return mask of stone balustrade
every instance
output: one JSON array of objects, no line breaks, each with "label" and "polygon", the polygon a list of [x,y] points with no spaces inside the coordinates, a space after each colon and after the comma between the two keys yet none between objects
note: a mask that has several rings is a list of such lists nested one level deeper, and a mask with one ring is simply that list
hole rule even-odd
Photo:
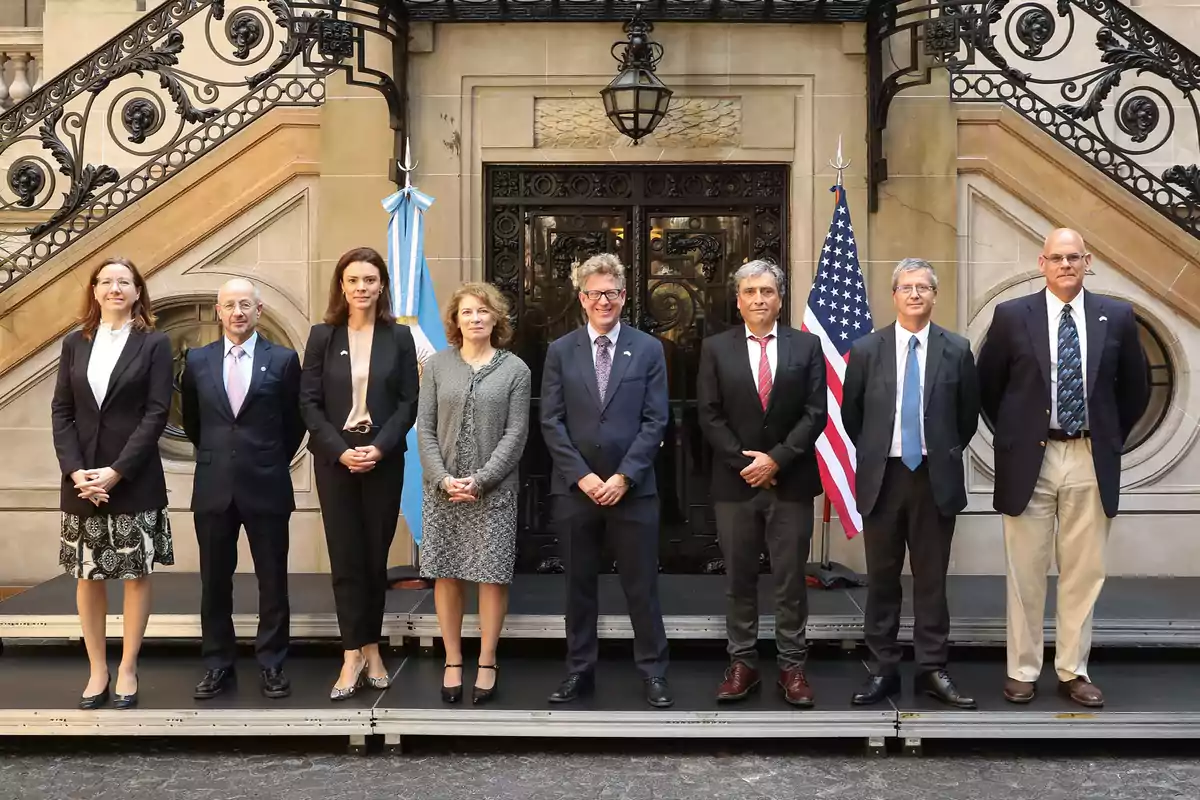
[{"label": "stone balustrade", "polygon": [[43,49],[43,33],[41,28],[21,27],[8,28],[0,26],[0,112],[8,109],[28,97],[40,84],[43,78],[41,68]]}]

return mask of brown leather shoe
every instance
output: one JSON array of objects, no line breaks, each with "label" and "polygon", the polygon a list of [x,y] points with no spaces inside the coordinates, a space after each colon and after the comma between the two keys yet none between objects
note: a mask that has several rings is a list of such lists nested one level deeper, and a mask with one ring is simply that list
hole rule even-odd
[{"label": "brown leather shoe", "polygon": [[1100,689],[1083,677],[1077,677],[1069,681],[1059,681],[1058,686],[1058,691],[1060,695],[1080,705],[1091,708],[1098,708],[1104,706],[1104,696]]},{"label": "brown leather shoe", "polygon": [[808,708],[814,706],[814,696],[802,668],[781,669],[778,684],[783,691],[784,699],[793,706]]},{"label": "brown leather shoe", "polygon": [[723,682],[719,686],[716,697],[717,701],[733,701],[745,699],[752,692],[760,687],[760,677],[757,671],[743,662],[735,661],[727,668]]},{"label": "brown leather shoe", "polygon": [[1036,684],[1032,682],[1026,682],[1006,677],[1004,689],[1004,696],[1007,701],[1019,704],[1025,704],[1031,702],[1034,698],[1036,694]]}]

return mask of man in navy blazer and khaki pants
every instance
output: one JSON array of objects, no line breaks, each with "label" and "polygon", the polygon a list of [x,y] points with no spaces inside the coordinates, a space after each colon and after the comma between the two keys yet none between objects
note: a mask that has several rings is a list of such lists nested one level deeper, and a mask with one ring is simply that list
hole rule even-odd
[{"label": "man in navy blazer and khaki pants", "polygon": [[580,265],[573,279],[589,324],[551,343],[546,357],[541,392],[541,421],[545,441],[553,461],[552,489],[558,526],[567,545],[567,610],[568,676],[549,698],[552,703],[570,702],[592,689],[597,658],[598,577],[605,538],[611,539],[634,633],[634,657],[645,683],[647,703],[658,708],[674,704],[666,681],[667,643],[657,591],[659,501],[655,478],[655,460],[662,443],[669,412],[665,359],[660,341],[619,321],[625,298],[625,269],[615,255],[601,253]]},{"label": "man in navy blazer and khaki pants", "polygon": [[200,552],[202,591],[202,654],[206,671],[193,694],[198,700],[215,697],[234,683],[235,634],[232,622],[232,578],[237,562],[237,545],[240,529],[245,526],[258,583],[260,616],[256,646],[264,696],[278,699],[291,693],[283,668],[289,642],[288,561],[290,516],[295,507],[289,467],[306,431],[299,412],[300,363],[295,351],[267,340],[255,330],[263,307],[257,286],[241,278],[227,282],[218,293],[217,312],[224,334],[217,342],[189,351],[181,385],[184,431],[197,449],[192,505]]}]

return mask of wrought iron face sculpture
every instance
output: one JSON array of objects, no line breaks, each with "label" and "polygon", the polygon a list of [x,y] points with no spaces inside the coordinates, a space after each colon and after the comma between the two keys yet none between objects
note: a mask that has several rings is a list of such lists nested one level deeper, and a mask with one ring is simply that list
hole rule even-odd
[{"label": "wrought iron face sculpture", "polygon": [[649,40],[654,26],[642,17],[639,8],[623,28],[628,41],[614,43],[611,50],[613,57],[621,64],[621,71],[601,93],[607,116],[616,128],[636,144],[655,129],[666,115],[673,92],[654,73],[665,52],[662,44]]}]

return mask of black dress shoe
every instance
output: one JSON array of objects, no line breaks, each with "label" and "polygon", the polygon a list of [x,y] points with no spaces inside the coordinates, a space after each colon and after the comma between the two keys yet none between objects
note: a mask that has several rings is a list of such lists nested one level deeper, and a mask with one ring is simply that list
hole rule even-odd
[{"label": "black dress shoe", "polygon": [[118,710],[129,710],[137,707],[138,703],[138,691],[128,695],[114,694],[112,708]]},{"label": "black dress shoe", "polygon": [[88,696],[82,696],[79,705],[80,710],[95,710],[104,706],[110,700],[110,685],[106,684],[105,688],[99,694]]},{"label": "black dress shoe", "polygon": [[482,688],[478,686],[473,686],[472,699],[473,705],[483,705],[492,699],[495,694],[498,687],[498,667],[495,665],[489,665],[479,664],[477,669],[484,670],[492,670],[495,674],[492,687],[488,688]]},{"label": "black dress shoe", "polygon": [[261,684],[262,694],[269,699],[279,699],[288,697],[291,693],[290,682],[280,666],[261,670]]},{"label": "black dress shoe", "polygon": [[552,703],[564,703],[571,702],[586,694],[590,694],[594,689],[594,677],[589,673],[571,673],[547,699]]},{"label": "black dress shoe", "polygon": [[[461,682],[459,684],[451,686],[447,686],[443,683],[441,687],[441,697],[443,702],[449,704],[455,704],[462,700],[463,693],[463,686]],[[462,669],[462,663],[457,664],[445,664],[443,669]]]},{"label": "black dress shoe", "polygon": [[974,699],[960,693],[946,670],[940,669],[927,672],[917,676],[914,681],[914,692],[932,697],[949,706],[962,709],[975,709],[977,705]]},{"label": "black dress shoe", "polygon": [[214,698],[226,690],[233,688],[236,684],[236,672],[231,668],[208,669],[204,676],[196,686],[193,695],[195,699],[210,699]]},{"label": "black dress shoe", "polygon": [[673,706],[674,700],[671,694],[669,686],[666,679],[662,677],[645,679],[646,701],[652,706],[658,708],[665,708]]},{"label": "black dress shoe", "polygon": [[901,689],[901,682],[898,675],[872,675],[861,689],[852,696],[852,703],[856,705],[872,705],[878,703],[891,696],[898,694]]}]

